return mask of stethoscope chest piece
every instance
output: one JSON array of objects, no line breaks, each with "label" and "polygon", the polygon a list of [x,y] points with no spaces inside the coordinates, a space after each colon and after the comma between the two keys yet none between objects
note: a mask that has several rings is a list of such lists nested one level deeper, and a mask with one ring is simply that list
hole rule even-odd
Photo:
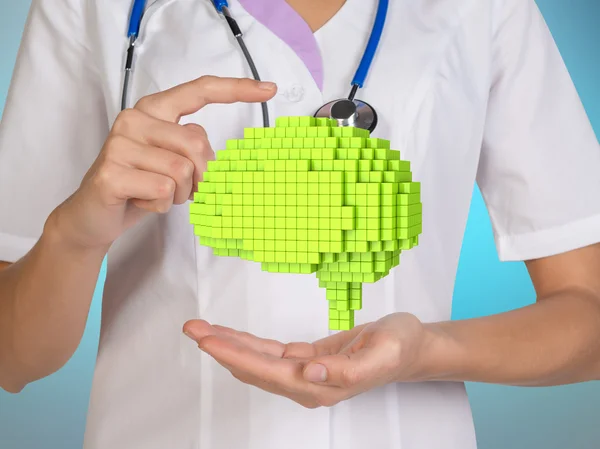
[{"label": "stethoscope chest piece", "polygon": [[378,119],[375,109],[367,103],[357,99],[352,100],[346,99],[338,99],[330,102],[322,106],[314,115],[316,117],[328,118],[335,119],[340,127],[344,126],[348,126],[360,128],[373,132],[377,124]]}]

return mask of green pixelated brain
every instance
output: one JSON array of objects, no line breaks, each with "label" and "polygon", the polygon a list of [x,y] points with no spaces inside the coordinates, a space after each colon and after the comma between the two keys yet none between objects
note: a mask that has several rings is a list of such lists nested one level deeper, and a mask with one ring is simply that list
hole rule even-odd
[{"label": "green pixelated brain", "polygon": [[372,138],[367,130],[338,126],[334,120],[306,117],[280,117],[273,128],[249,128],[244,130],[244,139],[228,141],[225,150],[218,151],[216,161],[211,161],[190,207],[191,221],[202,245],[213,247],[215,255],[236,257],[261,263],[263,270],[274,273],[316,274],[329,302],[329,327],[333,330],[346,330],[354,327],[354,311],[362,308],[362,283],[373,283],[386,276],[399,262],[400,252],[418,245],[418,236],[422,230],[421,219],[420,184],[412,181],[409,161],[400,160],[400,151],[390,150],[389,141]]}]

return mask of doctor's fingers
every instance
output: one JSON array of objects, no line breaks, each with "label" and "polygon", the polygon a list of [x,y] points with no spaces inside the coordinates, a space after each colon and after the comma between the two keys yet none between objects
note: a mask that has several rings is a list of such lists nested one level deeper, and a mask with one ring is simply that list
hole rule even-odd
[{"label": "doctor's fingers", "polygon": [[144,97],[137,102],[135,108],[162,120],[178,123],[181,117],[191,114],[201,109],[208,104],[217,103],[227,104],[239,102],[263,102],[272,98],[277,90],[276,85],[269,82],[258,82],[252,79],[226,78],[211,76],[204,76],[192,81],[182,84],[161,92]]},{"label": "doctor's fingers", "polygon": [[279,341],[267,339],[263,339],[246,332],[242,332],[228,327],[217,325],[212,325],[204,320],[198,319],[189,321],[184,324],[184,333],[190,338],[199,343],[203,339],[209,336],[225,337],[239,344],[244,345],[253,350],[266,355],[282,358],[285,352],[285,345]]},{"label": "doctor's fingers", "polygon": [[254,386],[273,394],[286,397],[301,405],[306,408],[331,407],[360,393],[324,385],[304,384],[298,385],[292,382],[266,380],[260,377],[224,364],[220,362],[217,362],[229,370],[233,377],[245,384]]},{"label": "doctor's fingers", "polygon": [[[166,190],[173,190],[172,203],[181,204],[188,200],[194,186],[194,177],[195,167],[193,162],[185,156],[157,147],[140,143],[124,137],[117,136],[111,139],[108,146],[103,155],[103,160],[99,170],[99,176],[109,179],[104,185],[109,187],[111,183],[119,185],[125,182],[120,176],[132,176],[133,172],[122,172],[115,174],[116,166],[121,166],[134,168],[140,171],[156,175],[151,179],[170,185],[161,187]],[[144,192],[144,196],[140,197],[134,195],[127,197],[133,199],[139,198],[144,200],[165,199],[161,197],[152,197],[153,193],[157,187],[147,182],[148,193]]]},{"label": "doctor's fingers", "polygon": [[[262,353],[286,359],[306,360],[310,360],[315,357],[327,355],[336,354],[344,347],[354,340],[356,336],[360,334],[366,325],[361,325],[356,327],[351,330],[335,334],[317,341],[315,343],[297,342],[284,343],[270,339],[261,338],[249,333],[240,331],[219,325],[213,325],[212,328],[221,333],[226,335],[255,350]],[[194,322],[190,321],[190,325],[194,326]]]},{"label": "doctor's fingers", "polygon": [[272,394],[285,397],[301,405],[306,408],[314,409],[321,405],[311,396],[303,393],[298,394],[281,387],[280,385],[267,381],[231,366],[218,360],[217,361],[219,364],[229,371],[234,378],[245,384],[253,386]]},{"label": "doctor's fingers", "polygon": [[203,351],[210,355],[221,365],[230,371],[234,377],[244,383],[255,386],[269,392],[290,398],[305,407],[314,408],[318,406],[330,406],[344,399],[346,394],[342,389],[306,382],[302,377],[302,365],[292,360],[282,359],[260,353],[237,341],[228,337],[209,336],[201,340],[199,346]]},{"label": "doctor's fingers", "polygon": [[312,409],[317,408],[321,405],[311,396],[303,394],[297,394],[281,388],[271,383],[267,382],[243,372],[238,371],[234,368],[223,365],[223,366],[230,371],[231,375],[236,379],[245,384],[253,386],[272,394],[285,397],[297,403],[306,408]]},{"label": "doctor's fingers", "polygon": [[[202,174],[206,169],[207,160],[214,160],[214,153],[211,147],[205,130],[200,125],[188,124],[183,126],[157,119],[142,112],[132,109],[121,112],[117,118],[111,131],[111,135],[122,136],[146,144],[174,152],[189,159],[194,164],[194,184],[202,180]],[[113,148],[117,159],[122,150]]]},{"label": "doctor's fingers", "polygon": [[176,187],[171,177],[113,163],[108,163],[93,175],[92,182],[97,190],[97,194],[103,205],[108,207],[121,205],[129,200],[139,208],[149,212],[166,213],[171,208]]},{"label": "doctor's fingers", "polygon": [[235,330],[224,326],[216,325],[211,326],[220,333],[227,336],[240,343],[247,346],[253,350],[264,354],[276,357],[283,358],[285,353],[286,345],[276,340],[260,338],[252,334]]}]

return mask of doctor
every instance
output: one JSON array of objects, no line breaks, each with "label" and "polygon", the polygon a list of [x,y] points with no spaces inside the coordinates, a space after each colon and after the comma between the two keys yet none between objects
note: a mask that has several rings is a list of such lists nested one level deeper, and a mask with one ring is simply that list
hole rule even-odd
[{"label": "doctor", "polygon": [[[13,393],[59,369],[72,355],[81,339],[101,262],[108,250],[109,264],[102,313],[102,327],[85,440],[85,449],[376,449],[474,449],[477,445],[463,380],[518,385],[554,385],[600,378],[600,148],[561,57],[533,0],[396,0],[390,4],[385,30],[360,98],[377,108],[379,120],[374,135],[390,140],[412,164],[415,178],[422,183],[425,221],[421,242],[386,279],[365,287],[366,308],[357,314],[358,328],[328,336],[324,297],[312,277],[263,273],[258,264],[216,256],[196,242],[185,205],[210,158],[245,127],[263,125],[260,102],[267,102],[269,116],[310,115],[326,102],[345,96],[371,31],[377,7],[376,0],[231,0],[230,7],[264,83],[255,82],[236,40],[210,1],[160,0],[148,2],[137,41],[128,108],[120,113],[129,3],[118,0],[34,0],[3,118],[0,139],[0,259],[12,264],[0,271],[0,386]],[[450,323],[453,285],[474,182],[480,186],[492,219],[500,259],[526,262],[538,296],[536,304],[496,316]]]}]

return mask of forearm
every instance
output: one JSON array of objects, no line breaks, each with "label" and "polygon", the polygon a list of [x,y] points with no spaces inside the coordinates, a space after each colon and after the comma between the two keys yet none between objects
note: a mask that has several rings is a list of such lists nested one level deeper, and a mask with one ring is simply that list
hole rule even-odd
[{"label": "forearm", "polygon": [[428,380],[469,381],[526,386],[549,386],[600,379],[600,301],[590,292],[572,290],[559,293],[541,300],[530,306],[498,315],[468,320],[430,324],[426,325],[428,337],[420,358],[417,377]]},{"label": "forearm", "polygon": [[91,301],[104,255],[104,251],[75,248],[64,241],[49,220],[42,236],[33,249],[18,262],[0,271],[0,387],[12,392],[20,391],[26,384],[51,374],[63,366],[76,350],[84,331]]}]

